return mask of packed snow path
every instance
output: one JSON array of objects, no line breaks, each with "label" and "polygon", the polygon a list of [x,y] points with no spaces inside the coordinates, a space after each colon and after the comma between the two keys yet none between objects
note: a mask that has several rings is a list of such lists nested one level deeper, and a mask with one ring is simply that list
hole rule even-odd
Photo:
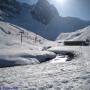
[{"label": "packed snow path", "polygon": [[19,90],[90,90],[90,47],[82,47],[84,48],[76,47],[61,47],[59,48],[70,50],[72,49],[78,51],[80,53],[82,52],[81,56],[78,57],[71,61],[63,63],[55,63],[53,64],[48,62],[40,64],[24,66],[13,67],[7,68],[0,68],[0,87],[17,87],[18,89]]}]

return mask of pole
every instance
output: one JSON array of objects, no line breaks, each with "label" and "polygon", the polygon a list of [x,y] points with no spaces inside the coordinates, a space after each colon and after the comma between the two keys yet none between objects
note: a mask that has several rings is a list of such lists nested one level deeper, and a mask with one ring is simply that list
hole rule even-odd
[{"label": "pole", "polygon": [[22,46],[23,38],[24,31],[22,31],[20,32],[21,40],[21,44]]},{"label": "pole", "polygon": [[21,34],[21,45],[22,43],[22,32]]}]

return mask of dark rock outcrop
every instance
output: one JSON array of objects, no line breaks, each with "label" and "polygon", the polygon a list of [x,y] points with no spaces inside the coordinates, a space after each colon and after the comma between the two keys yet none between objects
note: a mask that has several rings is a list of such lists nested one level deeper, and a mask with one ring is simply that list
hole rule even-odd
[{"label": "dark rock outcrop", "polygon": [[15,15],[15,14],[19,14],[21,10],[21,8],[20,3],[15,0],[0,0],[0,17],[4,18],[7,17],[11,17]]}]

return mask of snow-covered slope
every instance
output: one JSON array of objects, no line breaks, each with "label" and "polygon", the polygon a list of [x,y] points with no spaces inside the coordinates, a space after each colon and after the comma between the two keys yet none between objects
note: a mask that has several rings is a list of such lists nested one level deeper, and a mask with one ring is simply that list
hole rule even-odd
[{"label": "snow-covered slope", "polygon": [[81,20],[77,18],[67,17],[60,17],[58,13],[58,12],[55,7],[50,4],[49,3],[48,1],[44,0],[39,0],[37,4],[31,6],[26,4],[22,4],[22,9],[20,14],[15,16],[14,18],[9,18],[11,19],[5,20],[7,21],[14,24],[26,29],[31,30],[31,31],[36,33],[43,37],[44,37],[51,40],[55,40],[60,33],[63,32],[68,32],[75,31],[82,28],[87,27],[85,26],[90,25],[90,22],[88,21]]},{"label": "snow-covered slope", "polygon": [[[33,64],[42,62],[46,60],[48,59],[46,58],[52,58],[56,56],[54,53],[46,51],[42,51],[43,46],[47,46],[53,44],[53,42],[47,40],[38,35],[35,34],[29,31],[27,31],[27,30],[12,24],[0,21],[0,67],[9,66],[24,65],[29,64]],[[22,35],[22,44],[21,41],[21,37],[20,33],[23,32],[25,32]]]},{"label": "snow-covered slope", "polygon": [[58,36],[57,40],[77,40],[75,41],[82,40],[86,40],[86,39],[90,40],[90,26],[86,27],[83,29],[78,30],[74,32],[68,33],[62,33]]},{"label": "snow-covered slope", "polygon": [[[32,32],[25,29],[15,25],[7,22],[0,21],[0,37],[1,35],[4,35],[2,36],[2,39],[4,39],[4,36],[5,36],[5,38],[7,39],[7,38],[11,38],[10,40],[17,41],[18,43],[20,43],[20,39],[21,39],[21,32],[22,32],[22,41],[23,43],[34,44],[37,45],[37,42],[38,44],[44,44],[45,42],[50,42],[49,41],[41,37],[42,37]],[[5,40],[11,42],[13,41]],[[17,39],[15,40],[15,39]],[[14,40],[13,39],[14,39]]]},{"label": "snow-covered slope", "polygon": [[39,64],[33,65],[24,66],[4,68],[0,68],[0,86],[4,87],[8,87],[11,88],[15,87],[20,90],[90,90],[90,47],[82,47],[84,48],[76,47],[71,47],[63,46],[65,47],[59,46],[61,47],[52,48],[52,50],[58,51],[58,52],[62,50],[69,50],[67,51],[73,50],[77,52],[78,53],[83,53],[81,54],[73,60],[68,62],[62,63],[53,63],[53,64],[48,62],[46,63]]}]

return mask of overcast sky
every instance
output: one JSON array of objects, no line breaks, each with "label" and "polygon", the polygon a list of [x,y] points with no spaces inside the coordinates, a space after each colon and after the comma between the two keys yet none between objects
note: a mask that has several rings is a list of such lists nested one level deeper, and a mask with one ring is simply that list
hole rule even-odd
[{"label": "overcast sky", "polygon": [[[76,17],[86,20],[90,20],[90,0],[63,0],[63,3],[59,3],[59,0],[49,0],[51,3],[52,4],[56,7],[60,15],[61,16],[65,16],[63,17],[69,16]],[[33,4],[31,3],[38,1],[36,0],[19,0],[25,2],[30,3]]]}]

